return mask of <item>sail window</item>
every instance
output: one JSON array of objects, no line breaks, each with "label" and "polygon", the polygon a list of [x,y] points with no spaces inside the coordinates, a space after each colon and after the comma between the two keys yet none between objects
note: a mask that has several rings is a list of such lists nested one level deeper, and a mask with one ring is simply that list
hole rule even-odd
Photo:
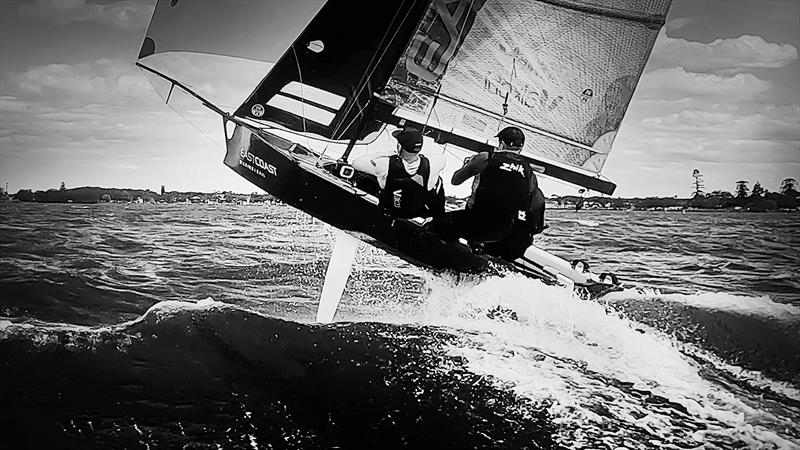
[{"label": "sail window", "polygon": [[318,107],[305,103],[297,99],[288,97],[279,94],[272,97],[267,104],[267,105],[276,109],[282,110],[326,126],[331,124],[335,116],[335,114]]},{"label": "sail window", "polygon": [[281,88],[281,92],[310,101],[329,108],[333,110],[337,110],[343,105],[345,98],[336,94],[305,84],[293,81]]}]

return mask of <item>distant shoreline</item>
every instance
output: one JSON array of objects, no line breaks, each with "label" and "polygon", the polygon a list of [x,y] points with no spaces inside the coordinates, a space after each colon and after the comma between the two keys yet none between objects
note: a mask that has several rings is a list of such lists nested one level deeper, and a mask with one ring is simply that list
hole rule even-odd
[{"label": "distant shoreline", "polygon": [[[784,194],[776,193],[767,193],[761,196],[734,197],[730,194],[698,196],[691,198],[662,197],[630,198],[564,196],[554,196],[546,200],[548,210],[616,210],[659,211],[751,211],[755,212],[776,211],[785,211],[794,212],[800,210],[800,193],[792,190]],[[164,204],[181,203],[230,204],[274,203],[280,200],[266,193],[241,194],[228,191],[210,193],[194,192],[163,191],[159,193],[148,190],[94,187],[80,187],[71,189],[52,189],[44,191],[21,190],[15,194],[9,195],[3,192],[0,201],[11,201],[45,203],[73,203],[84,204],[107,203],[160,203]],[[464,199],[448,196],[446,201],[459,206],[463,205]]]}]

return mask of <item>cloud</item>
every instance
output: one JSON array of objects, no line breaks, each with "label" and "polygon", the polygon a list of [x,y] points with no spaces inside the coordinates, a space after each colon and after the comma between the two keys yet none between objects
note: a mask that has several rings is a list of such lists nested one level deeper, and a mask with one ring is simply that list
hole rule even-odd
[{"label": "cloud", "polygon": [[650,117],[642,120],[641,124],[654,131],[695,136],[715,136],[732,140],[738,139],[800,141],[800,122],[796,116],[771,117],[764,114],[740,115],[729,112],[721,112],[698,110],[685,110],[662,117]]},{"label": "cloud", "polygon": [[771,87],[770,83],[750,74],[739,73],[731,76],[688,72],[684,67],[674,67],[660,69],[644,74],[637,89],[636,93],[637,99],[663,99],[672,100],[684,98],[709,99],[714,99],[728,103],[738,101],[751,101],[766,93]]},{"label": "cloud", "polygon": [[[667,33],[672,33],[682,28],[691,22],[693,19],[685,17],[681,17],[671,20],[665,24],[665,29]],[[659,39],[669,39],[665,36],[659,36]]]},{"label": "cloud", "polygon": [[52,23],[63,24],[86,22],[95,22],[127,30],[144,30],[148,24],[153,11],[155,2],[145,2],[137,0],[126,0],[109,3],[92,3],[85,0],[38,0],[32,3],[20,5],[20,12],[21,16],[46,20]]},{"label": "cloud", "polygon": [[[736,38],[720,39],[707,43],[669,37],[663,29],[657,39],[652,53],[648,68],[683,67],[690,72],[717,73],[736,73],[756,68],[781,68],[797,60],[798,56],[797,49],[794,45],[768,43],[762,37],[745,35]],[[674,30],[677,25],[683,26],[686,22],[681,23],[679,18],[670,23],[676,23],[670,31]]]},{"label": "cloud", "polygon": [[7,75],[8,82],[6,89],[20,99],[44,102],[53,107],[61,106],[72,107],[91,104],[120,105],[151,103],[157,98],[150,85],[137,69],[127,61],[116,61],[102,59],[97,61],[74,64],[51,64],[34,67],[22,73],[11,73]]}]

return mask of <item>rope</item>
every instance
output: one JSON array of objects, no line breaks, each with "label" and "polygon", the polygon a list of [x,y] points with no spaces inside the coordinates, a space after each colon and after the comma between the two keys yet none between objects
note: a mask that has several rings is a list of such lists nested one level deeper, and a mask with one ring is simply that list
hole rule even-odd
[{"label": "rope", "polygon": [[311,149],[311,145],[310,140],[307,135],[307,128],[305,114],[305,101],[304,92],[303,85],[304,87],[302,72],[299,62],[299,60],[294,44],[291,47],[294,55],[297,69],[298,77],[300,84],[300,96],[303,101],[301,101],[301,117],[303,128],[303,135],[306,139],[307,145],[310,151]]},{"label": "rope", "polygon": [[[387,45],[381,54],[377,59],[377,63],[373,65],[371,60],[370,64],[373,66],[363,79],[369,80],[369,79],[377,68],[378,64],[383,58],[389,46]],[[367,86],[369,83],[365,82],[362,83],[360,88],[353,96],[354,99],[358,98]],[[344,128],[346,130],[355,122],[356,117],[360,115],[362,111],[359,111],[359,114],[355,115],[351,120]],[[399,32],[400,27],[398,26],[389,40],[389,42],[393,41]],[[345,113],[345,117],[356,103],[353,101]],[[394,23],[401,9],[398,9],[393,18],[391,23]],[[405,22],[411,10],[405,12],[406,13],[401,22]],[[387,28],[387,34],[384,35],[382,42],[385,40],[389,30]],[[333,131],[338,132],[339,127]],[[375,61],[374,57],[373,61]]]},{"label": "rope", "polygon": [[[425,129],[428,125],[431,115],[434,111],[437,102],[442,88],[442,84],[440,82],[435,95],[434,94],[434,99],[422,130],[423,134],[424,134]],[[464,29],[466,27],[467,19],[465,18],[462,23],[457,36],[456,45],[460,44]],[[474,0],[472,0],[469,5],[466,12],[462,13],[468,16],[474,5]],[[433,24],[433,21],[428,28],[428,32]],[[437,122],[438,120],[438,113],[437,115]]]}]

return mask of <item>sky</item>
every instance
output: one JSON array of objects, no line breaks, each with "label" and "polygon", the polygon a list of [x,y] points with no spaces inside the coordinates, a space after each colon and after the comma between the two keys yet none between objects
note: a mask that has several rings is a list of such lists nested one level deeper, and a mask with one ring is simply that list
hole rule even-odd
[{"label": "sky", "polygon": [[[1,1],[0,6],[0,187],[8,183],[8,190],[57,188],[63,181],[67,187],[92,186],[179,190],[254,192],[258,189],[223,165],[224,147],[220,119],[191,107],[176,111],[165,105],[151,81],[133,65],[156,2],[141,0],[100,1],[82,0]],[[800,45],[800,2],[793,0],[674,0],[605,166],[603,175],[618,185],[614,196],[691,196],[694,168],[702,172],[706,191],[723,190],[734,192],[736,181],[760,182],[765,189],[778,192],[783,178],[800,179],[800,68],[797,49]],[[230,104],[236,96],[246,95],[266,72],[263,65],[254,65],[248,75],[241,71],[226,79],[230,88],[214,91]],[[544,194],[576,194],[578,187],[543,179]],[[194,67],[209,72],[220,66],[205,62]],[[449,162],[448,173],[457,168],[457,161]],[[394,147],[387,139],[379,144]]]}]

